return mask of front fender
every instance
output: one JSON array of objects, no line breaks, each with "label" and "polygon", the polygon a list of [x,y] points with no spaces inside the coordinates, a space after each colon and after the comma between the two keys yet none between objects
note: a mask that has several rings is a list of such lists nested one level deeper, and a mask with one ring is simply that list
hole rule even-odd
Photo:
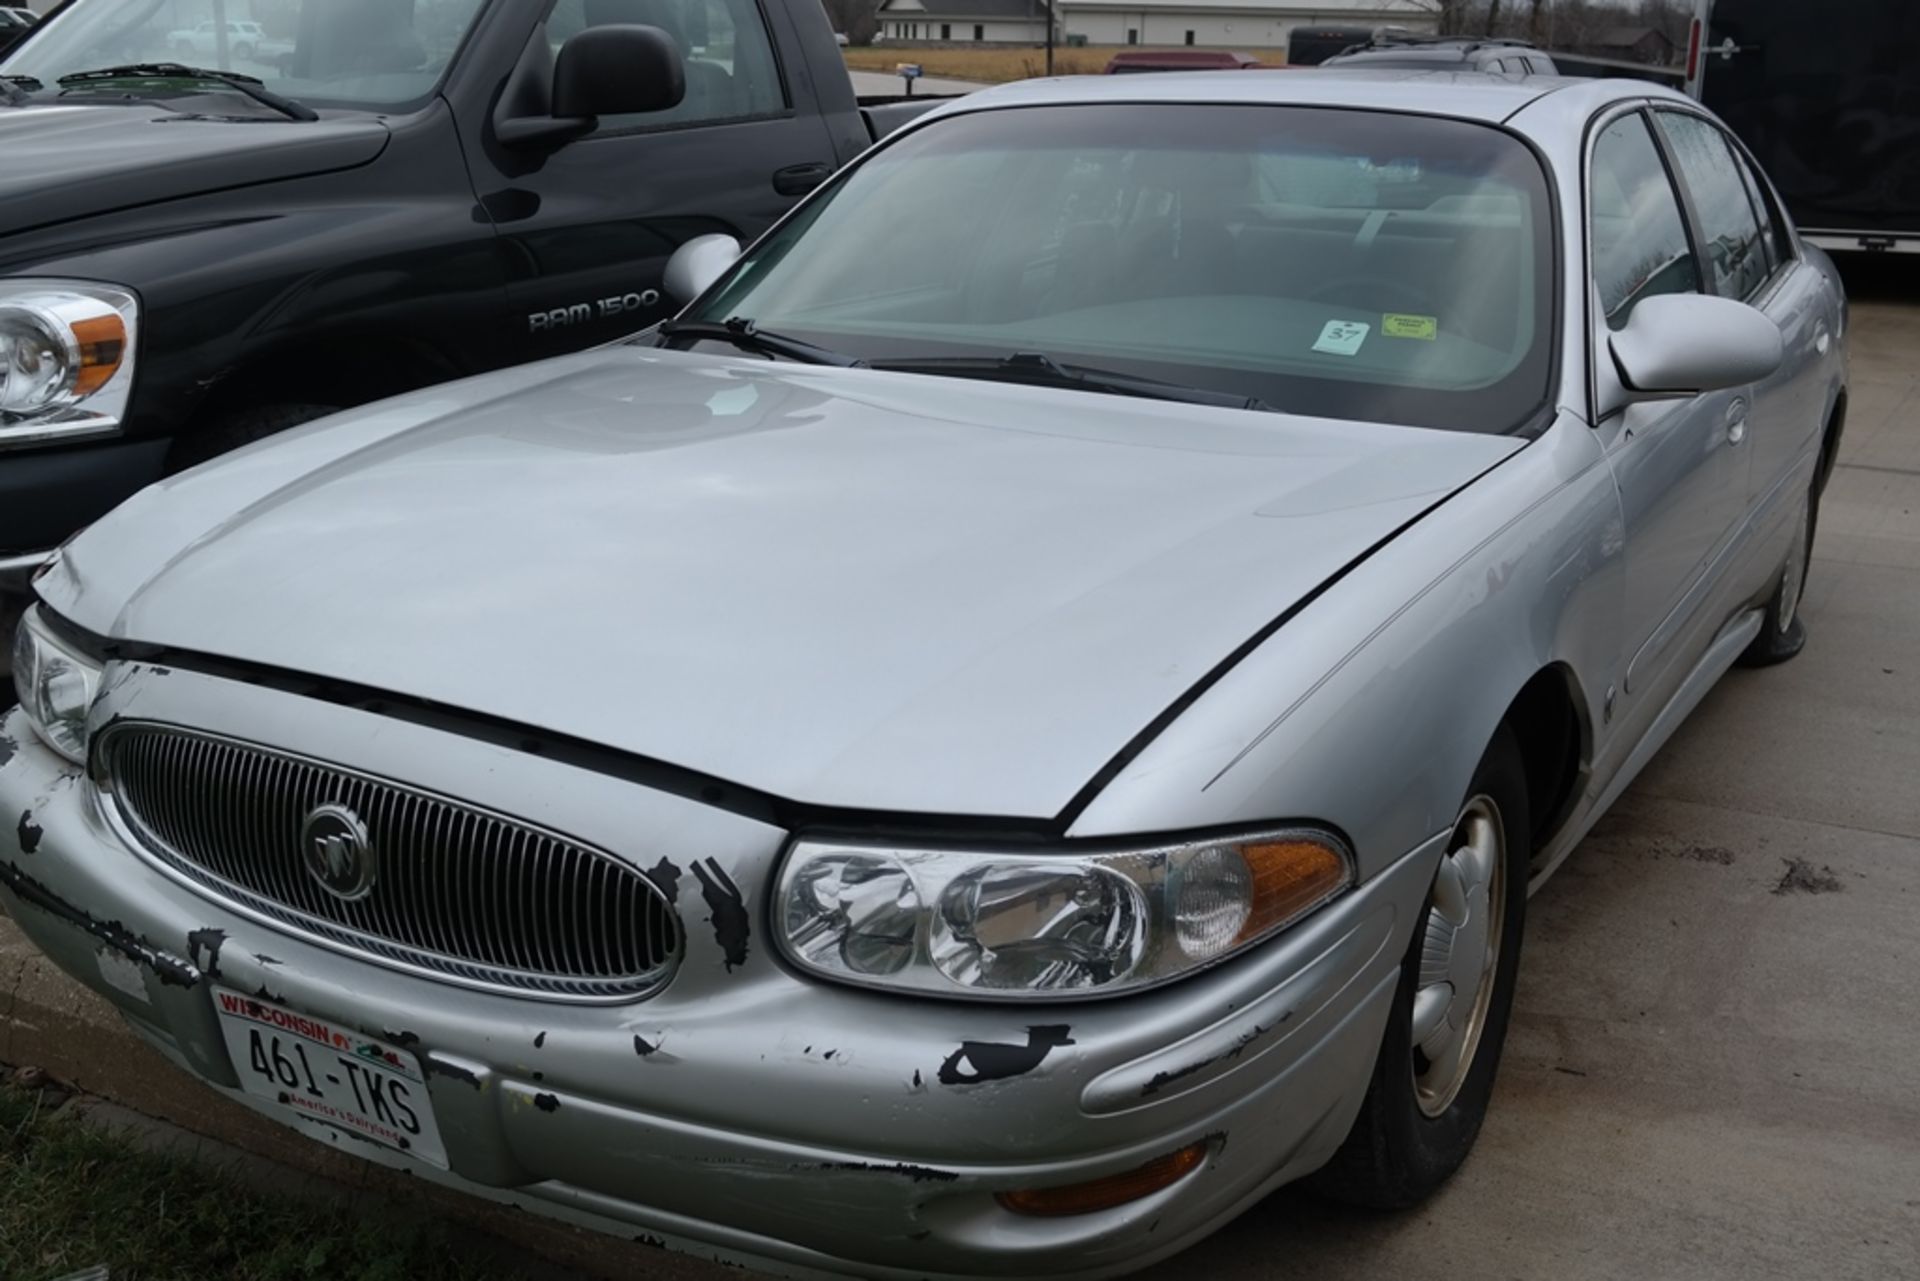
[{"label": "front fender", "polygon": [[[406,368],[377,389],[389,392],[504,363],[505,272],[491,224],[474,197],[444,104],[394,124],[390,142],[378,159],[354,170],[263,182],[83,218],[0,241],[0,274],[97,280],[131,289],[141,300],[144,337],[126,435],[142,439],[175,434],[227,380],[266,360],[352,342],[359,351],[393,350],[395,362],[417,367],[422,344],[447,355],[446,365],[408,377]],[[366,368],[309,358],[317,381],[366,375]],[[316,398],[323,386],[300,388],[297,398],[338,405],[365,398]]]},{"label": "front fender", "polygon": [[1622,518],[1610,471],[1590,428],[1564,414],[1542,436],[1381,548],[1225,675],[1119,773],[1074,822],[1070,835],[1087,837],[1299,818],[1332,823],[1353,841],[1364,879],[1452,822],[1473,771],[1516,695],[1541,669],[1560,667],[1587,724],[1603,734],[1605,694],[1622,654],[1620,615],[1624,592]]}]

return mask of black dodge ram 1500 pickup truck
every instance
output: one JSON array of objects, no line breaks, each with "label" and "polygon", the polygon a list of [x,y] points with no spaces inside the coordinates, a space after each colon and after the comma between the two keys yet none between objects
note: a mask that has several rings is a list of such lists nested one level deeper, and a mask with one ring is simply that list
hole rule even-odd
[{"label": "black dodge ram 1500 pickup truck", "polygon": [[857,101],[820,0],[279,0],[277,27],[229,0],[69,0],[0,61],[0,641],[9,627],[9,599],[54,546],[145,485],[181,467],[313,416],[438,381],[610,340],[665,316],[661,269],[680,242],[713,231],[749,240],[880,133],[933,104]]}]

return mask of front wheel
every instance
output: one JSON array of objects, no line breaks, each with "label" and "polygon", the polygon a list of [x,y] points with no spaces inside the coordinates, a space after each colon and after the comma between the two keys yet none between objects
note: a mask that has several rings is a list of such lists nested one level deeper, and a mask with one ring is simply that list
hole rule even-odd
[{"label": "front wheel", "polygon": [[1413,1205],[1434,1192],[1466,1159],[1485,1117],[1510,1015],[1524,921],[1530,832],[1525,777],[1517,740],[1503,725],[1475,773],[1414,931],[1366,1098],[1352,1130],[1332,1161],[1312,1178],[1311,1186],[1341,1201],[1388,1210]]}]

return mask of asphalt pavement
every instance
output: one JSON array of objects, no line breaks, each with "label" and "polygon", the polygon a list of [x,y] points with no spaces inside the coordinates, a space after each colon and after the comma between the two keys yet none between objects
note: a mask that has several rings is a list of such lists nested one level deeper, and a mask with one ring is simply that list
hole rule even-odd
[{"label": "asphalt pavement", "polygon": [[[1812,638],[1800,658],[1776,669],[1729,674],[1530,906],[1517,1006],[1490,1117],[1466,1168],[1429,1204],[1401,1215],[1356,1214],[1285,1190],[1149,1277],[1230,1281],[1407,1277],[1883,1281],[1920,1274],[1920,674],[1920,262],[1856,264],[1851,423],[1825,504],[1804,613]],[[36,1061],[106,1094],[309,1166],[318,1147],[231,1116],[176,1073],[160,1079],[99,1002],[73,988],[0,920],[0,980],[14,995],[0,1029],[0,1061]],[[448,1219],[500,1227],[522,1243],[602,1276],[708,1281],[740,1273],[491,1212],[482,1204],[338,1160],[327,1172],[427,1203]]]}]

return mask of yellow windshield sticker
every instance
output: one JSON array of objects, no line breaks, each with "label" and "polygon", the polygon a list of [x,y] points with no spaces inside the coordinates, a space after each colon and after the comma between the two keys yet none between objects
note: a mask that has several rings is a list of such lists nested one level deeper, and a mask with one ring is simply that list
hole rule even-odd
[{"label": "yellow windshield sticker", "polygon": [[1384,315],[1382,332],[1385,337],[1433,341],[1437,338],[1438,322],[1436,317],[1398,314]]}]

